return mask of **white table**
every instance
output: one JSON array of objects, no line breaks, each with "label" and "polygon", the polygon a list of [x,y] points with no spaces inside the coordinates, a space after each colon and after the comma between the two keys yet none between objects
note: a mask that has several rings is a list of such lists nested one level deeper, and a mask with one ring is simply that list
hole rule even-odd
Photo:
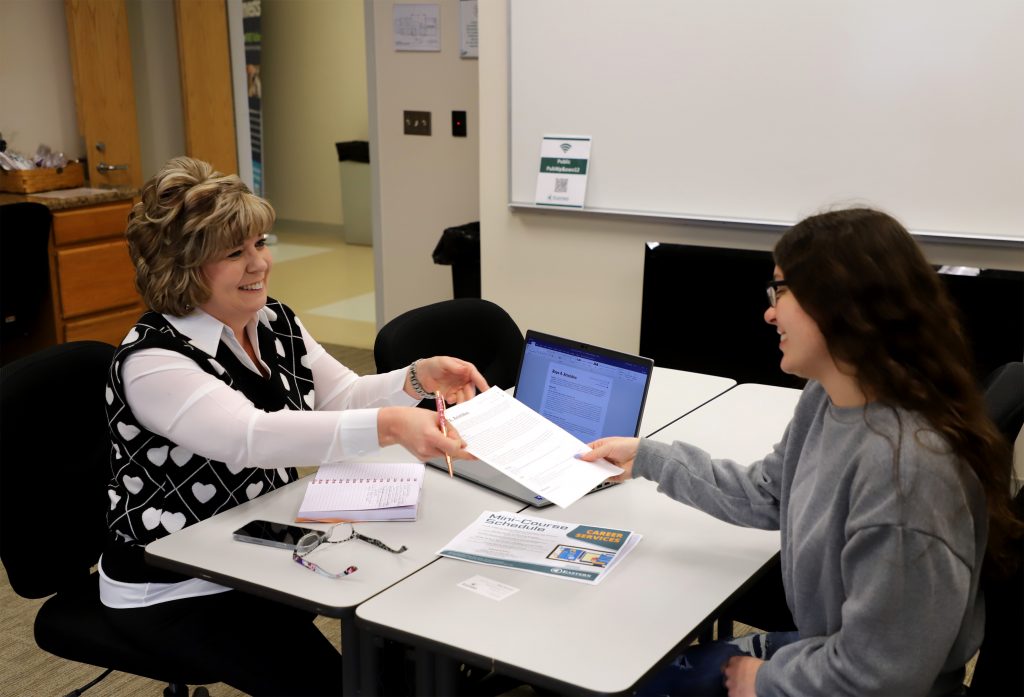
[{"label": "white table", "polygon": [[792,416],[801,391],[789,388],[748,383],[735,386],[709,403],[653,434],[652,439],[668,443],[679,440],[697,445],[716,457],[733,459],[746,465],[762,458],[781,437]]},{"label": "white table", "polygon": [[718,396],[736,384],[732,379],[655,366],[639,431],[640,436],[648,436]]},{"label": "white table", "polygon": [[[634,530],[645,536],[636,548],[598,587],[444,558],[362,604],[356,611],[357,622],[369,631],[391,637],[560,691],[606,693],[626,692],[679,651],[718,610],[774,557],[780,547],[778,533],[740,528],[719,521],[657,493],[653,482],[634,480],[586,497],[564,511],[553,507],[538,512],[541,517]],[[752,461],[767,452],[781,436],[799,393],[793,389],[741,384],[655,434],[660,441],[682,436],[720,456]],[[503,600],[493,601],[457,587],[457,583],[477,573],[521,589]]]},{"label": "white table", "polygon": [[[340,545],[330,545],[313,552],[313,560],[328,570],[338,571],[354,563],[359,571],[342,579],[330,579],[314,573],[292,562],[290,551],[232,540],[232,532],[252,519],[263,519],[278,522],[293,522],[309,478],[298,481],[149,544],[146,549],[146,559],[154,565],[212,581],[327,616],[342,618],[344,694],[355,694],[358,681],[359,640],[352,619],[355,606],[436,560],[435,552],[477,517],[481,510],[519,511],[523,504],[427,467],[417,522],[356,523],[357,530],[393,546],[407,545],[408,551],[397,555],[357,540]],[[413,456],[397,445],[366,459],[378,461],[409,461]],[[302,523],[301,525],[325,530],[331,526]]]}]

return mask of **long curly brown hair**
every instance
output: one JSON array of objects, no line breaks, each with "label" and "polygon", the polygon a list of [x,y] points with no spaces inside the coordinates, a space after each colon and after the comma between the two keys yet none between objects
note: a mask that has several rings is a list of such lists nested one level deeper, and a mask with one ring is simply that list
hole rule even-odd
[{"label": "long curly brown hair", "polygon": [[1024,525],[1013,513],[1010,496],[1011,448],[986,413],[983,397],[971,371],[972,357],[955,308],[941,281],[907,230],[895,218],[875,210],[858,208],[827,212],[805,219],[785,233],[773,250],[776,262],[801,306],[816,321],[834,359],[853,367],[862,390],[881,403],[919,413],[942,436],[957,455],[972,468],[985,489],[989,521],[989,541],[986,553],[987,571],[1007,570],[1012,564],[1008,543],[1024,533]]}]

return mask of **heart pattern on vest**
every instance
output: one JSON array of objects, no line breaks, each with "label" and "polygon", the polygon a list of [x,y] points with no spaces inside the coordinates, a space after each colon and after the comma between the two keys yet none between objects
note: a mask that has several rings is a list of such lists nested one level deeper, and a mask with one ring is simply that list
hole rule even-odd
[{"label": "heart pattern on vest", "polygon": [[162,466],[166,461],[168,455],[169,445],[165,445],[157,448],[150,448],[147,452],[147,459],[153,464],[157,466]]},{"label": "heart pattern on vest", "polygon": [[302,397],[304,401],[310,409],[314,409],[315,395],[315,390],[311,390]]},{"label": "heart pattern on vest", "polygon": [[290,479],[286,468],[277,468],[276,470],[280,478],[283,483],[288,483]]},{"label": "heart pattern on vest", "polygon": [[250,484],[246,487],[246,494],[249,500],[251,500],[255,498],[259,495],[263,488],[264,484],[261,480]]},{"label": "heart pattern on vest", "polygon": [[173,512],[164,511],[160,516],[160,522],[169,533],[173,533],[182,529],[186,522],[186,518],[184,514],[179,512],[171,513]]},{"label": "heart pattern on vest", "polygon": [[137,494],[143,489],[143,482],[142,478],[125,475],[122,479],[123,484],[128,491],[133,494]]},{"label": "heart pattern on vest", "polygon": [[112,389],[108,385],[105,389],[105,395],[106,401],[108,405],[112,405],[114,396]]},{"label": "heart pattern on vest", "polygon": [[147,530],[151,530],[162,524],[165,529],[171,534],[180,530],[184,527],[186,520],[185,515],[179,512],[171,512],[151,507],[144,510],[141,517],[143,524]]},{"label": "heart pattern on vest", "polygon": [[122,497],[113,490],[108,488],[107,492],[111,502],[110,509],[113,510]]},{"label": "heart pattern on vest", "polygon": [[164,511],[150,507],[143,511],[141,518],[143,524],[147,530],[153,530],[160,522],[160,514]]},{"label": "heart pattern on vest", "polygon": [[206,484],[194,482],[191,489],[194,496],[200,503],[206,503],[214,496],[217,490],[213,484]]},{"label": "heart pattern on vest", "polygon": [[179,467],[184,466],[192,458],[193,454],[192,452],[180,446],[177,446],[170,451],[171,460]]},{"label": "heart pattern on vest", "polygon": [[122,341],[120,345],[124,345],[132,343],[138,340],[140,336],[137,330],[134,326],[128,333]]},{"label": "heart pattern on vest", "polygon": [[136,437],[140,432],[139,428],[133,425],[121,422],[117,422],[116,427],[120,435],[127,441],[129,441]]},{"label": "heart pattern on vest", "polygon": [[280,339],[275,338],[275,347],[278,355],[283,357],[286,355],[284,349],[283,345]]}]

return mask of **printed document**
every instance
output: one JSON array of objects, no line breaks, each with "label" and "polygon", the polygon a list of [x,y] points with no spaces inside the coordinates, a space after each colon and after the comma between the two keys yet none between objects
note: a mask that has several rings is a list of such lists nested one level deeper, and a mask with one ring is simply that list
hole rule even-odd
[{"label": "printed document", "polygon": [[478,563],[515,569],[593,584],[600,582],[635,546],[642,536],[634,532],[605,527],[550,520],[523,514],[485,511],[476,520],[439,551],[439,555]]},{"label": "printed document", "polygon": [[446,417],[466,442],[468,452],[560,507],[567,507],[609,477],[621,473],[622,469],[604,460],[590,463],[575,459],[575,455],[589,450],[586,444],[498,388],[492,388],[467,401],[447,409]]}]

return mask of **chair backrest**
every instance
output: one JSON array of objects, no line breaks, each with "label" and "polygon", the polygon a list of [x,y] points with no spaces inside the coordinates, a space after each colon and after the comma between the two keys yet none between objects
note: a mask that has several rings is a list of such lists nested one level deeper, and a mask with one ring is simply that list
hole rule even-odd
[{"label": "chair backrest", "polygon": [[[1020,661],[1024,653],[1024,538],[1013,542],[1018,565],[1013,574],[1006,578],[991,578],[983,576],[982,588],[985,598],[986,629],[968,694],[990,697],[1008,695],[1024,695],[1024,664]],[[1012,444],[1024,424],[1024,361],[1004,364],[992,372],[984,382],[984,396],[988,414]],[[1014,504],[1018,517],[1024,519],[1024,489],[1016,493]]]},{"label": "chair backrest", "polygon": [[7,363],[23,356],[45,345],[46,340],[52,340],[52,316],[45,312],[50,291],[48,244],[52,215],[47,207],[40,203],[22,202],[0,206],[0,361]]},{"label": "chair backrest", "polygon": [[25,598],[45,597],[86,576],[101,554],[107,533],[105,511],[110,507],[106,489],[110,476],[109,454],[111,449],[104,404],[105,386],[115,348],[102,342],[86,341],[55,345],[0,368],[0,556],[14,590]]},{"label": "chair backrest", "polygon": [[[1024,537],[1013,542],[1018,565],[1008,578],[982,578],[982,589],[985,600],[985,632],[967,695],[983,697],[1018,697],[1024,694],[1024,663],[1021,659],[1024,654]],[[1024,490],[1020,490],[1013,501],[1018,517],[1024,518]]]},{"label": "chair backrest", "polygon": [[1024,424],[1024,362],[1017,361],[1005,364],[993,371],[984,382],[984,397],[989,415],[1003,434],[1013,443]]},{"label": "chair backrest", "polygon": [[374,343],[374,356],[378,373],[382,373],[408,365],[415,359],[441,355],[448,355],[473,362],[489,384],[506,388],[512,385],[515,379],[524,339],[523,335],[515,321],[499,306],[489,301],[477,298],[459,298],[440,302],[411,310],[391,320],[379,332]]}]

